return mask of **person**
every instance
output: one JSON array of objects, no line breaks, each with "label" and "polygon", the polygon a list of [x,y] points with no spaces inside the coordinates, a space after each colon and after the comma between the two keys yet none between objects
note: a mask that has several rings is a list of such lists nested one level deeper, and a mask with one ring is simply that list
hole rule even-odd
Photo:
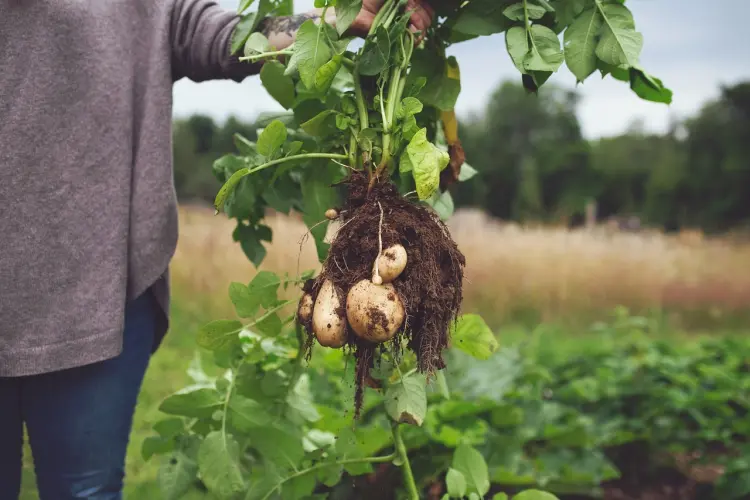
[{"label": "person", "polygon": [[[125,455],[136,401],[147,366],[168,328],[169,289],[168,268],[177,242],[177,215],[171,156],[172,83],[185,77],[196,82],[218,79],[240,81],[259,72],[259,65],[246,64],[230,53],[231,37],[240,17],[211,0],[0,0],[0,242],[0,500],[16,499],[20,493],[24,422],[28,433],[41,500],[90,499],[122,499]],[[281,50],[293,43],[297,28],[308,19],[319,20],[321,9],[299,15],[264,18],[258,28]],[[384,0],[366,0],[350,30],[353,35],[365,35]],[[413,30],[425,30],[435,15],[426,1],[411,0]]]}]

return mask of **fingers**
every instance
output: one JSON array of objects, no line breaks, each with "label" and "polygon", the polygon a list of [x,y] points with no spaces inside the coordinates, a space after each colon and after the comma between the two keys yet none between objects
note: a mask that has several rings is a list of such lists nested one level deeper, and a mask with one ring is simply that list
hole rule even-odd
[{"label": "fingers", "polygon": [[421,32],[416,43],[419,43],[424,36],[425,31],[431,26],[435,13],[432,7],[425,0],[409,0],[407,4],[407,10],[412,12],[410,27],[411,32]]}]

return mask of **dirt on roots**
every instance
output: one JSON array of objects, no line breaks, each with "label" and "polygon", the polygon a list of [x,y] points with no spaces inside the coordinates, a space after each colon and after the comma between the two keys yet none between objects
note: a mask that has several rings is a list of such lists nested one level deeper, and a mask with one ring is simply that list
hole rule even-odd
[{"label": "dirt on roots", "polygon": [[[406,319],[392,340],[382,344],[372,343],[357,336],[347,323],[347,349],[353,351],[356,361],[355,415],[359,416],[365,385],[371,382],[370,371],[374,366],[376,349],[390,349],[398,356],[400,347],[404,342],[416,355],[419,372],[430,374],[445,367],[442,354],[449,342],[449,332],[458,315],[462,300],[462,288],[465,258],[450,235],[447,227],[431,209],[406,200],[391,182],[378,183],[368,190],[368,179],[363,172],[354,172],[340,184],[345,191],[345,202],[339,213],[341,225],[332,243],[321,273],[315,280],[308,281],[303,289],[315,299],[324,279],[332,280],[342,304],[338,312],[341,317],[346,318],[346,297],[352,286],[362,280],[372,278],[373,264],[378,256],[381,237],[383,251],[395,244],[401,244],[407,252],[407,264],[404,270],[392,283],[404,306]],[[310,322],[303,324],[308,334],[308,357],[315,339]]]}]

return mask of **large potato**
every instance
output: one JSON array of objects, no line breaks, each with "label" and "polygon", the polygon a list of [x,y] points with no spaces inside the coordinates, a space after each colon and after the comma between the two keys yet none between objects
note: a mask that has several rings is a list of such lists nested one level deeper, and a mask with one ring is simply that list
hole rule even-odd
[{"label": "large potato", "polygon": [[359,337],[376,343],[381,343],[391,339],[403,323],[405,315],[405,311],[402,301],[392,284],[376,285],[368,280],[362,280],[353,286],[348,294],[346,308],[348,321],[351,327]]},{"label": "large potato", "polygon": [[380,256],[376,261],[379,275],[382,279],[382,283],[389,283],[396,279],[403,271],[407,264],[407,254],[405,248],[399,244],[395,244],[383,251]]},{"label": "large potato", "polygon": [[345,318],[340,315],[341,303],[337,292],[333,284],[330,280],[325,280],[320,289],[313,310],[313,331],[318,341],[322,346],[334,348],[340,348],[345,344],[347,339]]}]

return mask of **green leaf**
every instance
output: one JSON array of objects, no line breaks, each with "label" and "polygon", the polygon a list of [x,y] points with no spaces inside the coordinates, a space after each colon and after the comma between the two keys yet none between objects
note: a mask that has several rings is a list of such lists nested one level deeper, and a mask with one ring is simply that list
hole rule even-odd
[{"label": "green leaf", "polygon": [[267,309],[276,306],[278,289],[281,282],[278,275],[270,271],[259,271],[248,285],[248,289],[251,295],[258,300],[260,305]]},{"label": "green leaf", "polygon": [[[525,21],[524,3],[516,3],[503,10],[503,14],[508,18],[515,21]],[[546,11],[543,7],[527,2],[526,7],[529,19],[535,20],[541,18],[545,15]]]},{"label": "green leaf", "polygon": [[301,128],[307,133],[313,136],[323,137],[330,135],[336,131],[337,131],[337,127],[335,127],[334,118],[337,111],[329,109],[321,112],[309,120],[301,124]]},{"label": "green leaf", "polygon": [[164,460],[158,471],[157,480],[163,500],[181,500],[190,489],[197,476],[198,466],[195,460],[186,453],[181,450],[177,450]]},{"label": "green leaf", "polygon": [[231,47],[230,49],[232,54],[236,54],[243,49],[246,42],[257,25],[257,13],[249,13],[251,14],[244,15],[236,26],[232,34]]},{"label": "green leaf", "polygon": [[446,482],[448,493],[451,497],[458,498],[463,498],[467,492],[467,487],[466,480],[462,473],[455,469],[449,468],[446,475]]},{"label": "green leaf", "polygon": [[230,400],[228,408],[228,420],[233,427],[242,432],[246,432],[250,429],[268,426],[271,421],[271,417],[266,411],[265,406],[251,399],[241,396],[237,394],[233,394]]},{"label": "green leaf", "polygon": [[402,101],[397,108],[396,113],[396,117],[399,119],[404,119],[422,112],[423,108],[422,102],[418,99],[414,97],[405,97]]},{"label": "green leaf", "polygon": [[260,72],[260,79],[264,87],[267,91],[280,105],[286,109],[291,109],[294,103],[295,97],[295,88],[293,79],[289,76],[285,75],[285,68],[283,64],[278,61],[272,60],[264,63]]},{"label": "green leaf", "polygon": [[202,479],[208,490],[212,493],[223,498],[231,497],[244,491],[245,486],[239,464],[239,458],[240,452],[239,445],[233,436],[219,431],[212,431],[204,439],[198,452],[198,464]]},{"label": "green leaf", "polygon": [[529,71],[544,71],[553,72],[557,70],[564,61],[564,57],[558,36],[548,27],[536,24],[531,26],[530,35],[532,42],[529,53],[525,56],[523,64],[524,68]]},{"label": "green leaf", "polygon": [[421,200],[427,200],[438,189],[440,177],[440,173],[448,164],[450,160],[448,153],[438,148],[427,139],[427,129],[425,127],[417,132],[411,140],[406,149],[412,167],[418,195]]},{"label": "green leaf", "polygon": [[154,454],[162,454],[171,451],[174,447],[174,441],[171,439],[167,439],[160,436],[148,436],[143,442],[141,448],[141,455],[144,461],[148,461]]},{"label": "green leaf", "polygon": [[368,128],[360,131],[357,137],[357,140],[360,147],[365,151],[371,152],[373,149],[373,144],[377,137],[377,133],[374,129]]},{"label": "green leaf", "polygon": [[359,60],[359,70],[362,75],[371,76],[377,75],[386,68],[390,55],[390,41],[388,31],[381,25],[377,30],[374,38],[368,38],[366,42]]},{"label": "green leaf", "polygon": [[286,401],[290,408],[296,411],[299,416],[304,420],[310,422],[315,422],[320,420],[321,416],[314,403],[310,385],[309,375],[303,374],[298,380],[294,388],[287,397]]},{"label": "green leaf", "polygon": [[[198,346],[211,351],[215,351],[224,347],[230,344],[238,339],[238,335],[243,326],[241,322],[236,320],[215,320],[201,327],[198,332],[196,339]],[[248,288],[243,285],[233,283],[230,287],[230,295],[234,303],[236,297],[232,293],[232,287],[238,285],[242,287],[246,290]]]},{"label": "green leaf", "polygon": [[276,427],[270,427],[250,429],[247,433],[251,446],[257,450],[262,456],[264,461],[282,469],[293,469],[297,467],[304,456],[304,450],[301,436],[296,436]]},{"label": "green leaf", "polygon": [[504,31],[509,27],[510,21],[503,13],[504,7],[506,7],[508,2],[496,0],[472,0],[469,4],[461,9],[453,27],[453,30],[466,35],[477,36],[485,36],[490,35]]},{"label": "green leaf", "polygon": [[254,2],[256,0],[242,0],[239,5],[237,10],[237,14],[241,14],[245,12]]},{"label": "green leaf", "polygon": [[462,474],[466,480],[468,493],[474,493],[483,496],[489,491],[490,484],[487,465],[481,453],[472,447],[464,444],[457,447],[454,453],[451,467]]},{"label": "green leaf", "polygon": [[464,163],[461,167],[458,179],[461,183],[469,180],[477,175],[478,171],[472,167],[468,163],[464,162]]},{"label": "green leaf", "polygon": [[270,228],[262,225],[254,226],[250,226],[246,225],[239,220],[233,234],[233,240],[239,242],[243,251],[250,261],[257,267],[261,264],[266,254],[265,248],[262,244],[262,241],[271,241],[272,234]]},{"label": "green leaf", "polygon": [[529,52],[529,48],[528,39],[526,31],[523,27],[515,26],[506,31],[505,38],[507,51],[517,69],[522,73],[526,73],[523,63],[527,53]]},{"label": "green leaf", "polygon": [[595,50],[597,45],[597,38],[602,26],[602,19],[597,9],[592,7],[583,12],[564,32],[564,49],[566,65],[576,77],[578,82],[582,82],[596,70],[597,62]]},{"label": "green leaf", "polygon": [[336,27],[339,34],[344,34],[349,28],[361,10],[363,4],[362,0],[338,0],[335,10],[336,14]]},{"label": "green leaf", "polygon": [[258,153],[269,158],[279,150],[286,140],[287,136],[287,129],[283,122],[277,119],[266,126],[262,133],[259,136],[257,142],[257,149]]},{"label": "green leaf", "polygon": [[171,438],[178,435],[184,431],[185,427],[181,418],[167,418],[155,423],[153,427],[154,431],[164,438]]},{"label": "green leaf", "polygon": [[639,59],[643,44],[643,35],[635,30],[635,24],[631,13],[625,6],[617,4],[603,4],[597,1],[596,5],[603,18],[602,35],[595,51],[597,56],[603,61],[614,66],[619,66],[623,65],[634,66],[638,65]]},{"label": "green leaf", "polygon": [[630,68],[629,72],[631,89],[641,98],[649,101],[670,104],[672,101],[672,91],[664,86],[661,80],[648,74],[644,71],[638,68]]},{"label": "green leaf", "polygon": [[244,56],[250,56],[270,51],[271,47],[268,39],[261,33],[256,31],[251,34],[244,45]]},{"label": "green leaf", "polygon": [[411,141],[416,133],[420,130],[420,128],[414,115],[411,115],[406,117],[403,123],[402,128],[402,133],[405,140]]},{"label": "green leaf", "polygon": [[330,162],[326,162],[323,164],[317,163],[306,170],[303,176],[302,185],[302,192],[304,208],[303,220],[311,232],[315,240],[319,259],[323,261],[327,255],[328,245],[324,241],[328,224],[320,222],[325,220],[325,211],[336,206],[338,199],[335,190],[330,186],[340,177],[340,167]]},{"label": "green leaf", "polygon": [[220,189],[216,196],[214,203],[214,207],[217,214],[224,209],[225,202],[229,196],[234,190],[242,178],[246,177],[250,173],[248,168],[242,168],[233,174]]},{"label": "green leaf", "polygon": [[[214,162],[214,169],[221,169],[223,172],[230,168],[232,173],[245,165],[244,160],[233,155],[225,155]],[[233,133],[233,142],[241,155],[249,156],[253,156],[257,154],[255,147],[255,143],[238,133]],[[231,166],[224,165],[225,162],[236,165],[236,169]]]},{"label": "green leaf", "polygon": [[424,76],[420,76],[412,79],[408,79],[407,83],[404,88],[404,97],[416,97],[421,91],[427,83],[427,78]]},{"label": "green leaf", "polygon": [[333,58],[318,69],[315,75],[315,90],[324,93],[328,91],[342,66],[343,56],[336,54]]},{"label": "green leaf", "polygon": [[397,422],[421,426],[425,417],[427,406],[425,386],[426,380],[424,375],[416,373],[412,373],[393,384],[388,387],[385,396],[385,404],[386,410],[393,420]]},{"label": "green leaf", "polygon": [[207,388],[201,388],[190,392],[174,394],[163,401],[159,407],[160,411],[167,414],[178,415],[189,417],[204,418],[210,418],[214,411],[222,407],[223,403],[223,399],[220,393],[213,389]]},{"label": "green leaf", "polygon": [[451,333],[451,345],[480,360],[486,360],[499,349],[499,344],[492,331],[482,318],[476,314],[465,314],[458,318],[457,324]]},{"label": "green leaf", "polygon": [[492,500],[509,500],[509,498],[507,494],[505,493],[495,493],[497,494],[493,495]]},{"label": "green leaf", "polygon": [[439,389],[442,396],[443,397],[448,400],[450,399],[450,392],[445,375],[444,371],[441,370],[436,372],[436,380],[438,384]]},{"label": "green leaf", "polygon": [[256,322],[255,328],[264,335],[270,337],[275,337],[281,334],[283,327],[281,319],[277,313],[264,315],[263,318]]},{"label": "green leaf", "polygon": [[451,193],[448,191],[441,193],[436,190],[431,199],[431,205],[438,215],[441,220],[446,221],[453,215],[455,208]]},{"label": "green leaf", "polygon": [[288,481],[282,486],[281,497],[285,500],[303,500],[308,499],[311,494],[314,490],[316,485],[316,476],[313,474],[307,474],[292,479]]},{"label": "green leaf", "polygon": [[556,26],[556,30],[559,31],[572,24],[577,17],[583,12],[586,7],[594,3],[590,0],[566,0],[562,2],[556,2],[555,10]]},{"label": "green leaf", "polygon": [[435,107],[442,111],[449,111],[455,108],[456,101],[461,90],[461,83],[459,79],[450,77],[446,74],[446,65],[457,65],[455,57],[451,56],[446,59],[432,51],[425,49],[416,50],[412,59],[412,67],[407,82],[407,86],[412,85],[418,80],[425,78],[425,84],[417,96],[423,104]]},{"label": "green leaf", "polygon": [[550,493],[534,489],[526,490],[519,493],[513,497],[513,500],[560,500],[556,496]]},{"label": "green leaf", "polygon": [[331,49],[326,40],[325,36],[313,20],[307,20],[300,27],[297,33],[293,53],[286,71],[287,76],[290,74],[290,68],[298,68],[301,80],[307,89],[315,89],[315,78],[318,71],[322,66],[331,60],[333,54]]}]

